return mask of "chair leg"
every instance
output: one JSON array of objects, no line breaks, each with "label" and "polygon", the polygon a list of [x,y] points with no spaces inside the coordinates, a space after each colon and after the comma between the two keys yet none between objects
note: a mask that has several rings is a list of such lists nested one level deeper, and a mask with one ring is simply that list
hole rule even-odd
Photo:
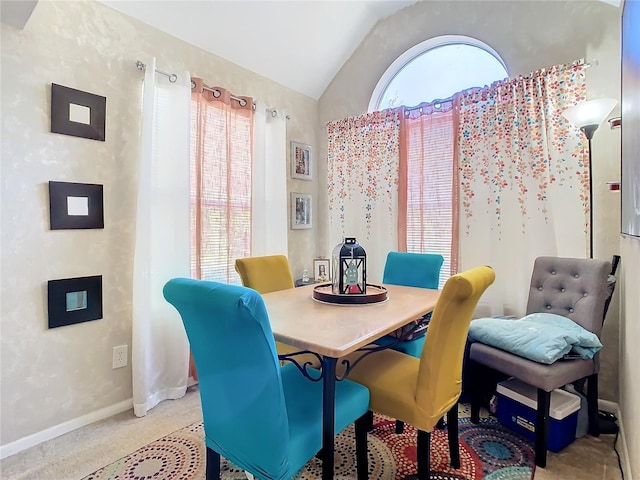
[{"label": "chair leg", "polygon": [[538,389],[538,393],[537,397],[538,403],[535,430],[535,464],[542,468],[546,468],[548,435],[549,431],[549,415],[551,392],[548,392],[542,389]]},{"label": "chair leg", "polygon": [[456,403],[447,413],[447,428],[451,467],[459,470],[461,466],[460,462],[459,441],[458,418],[458,404]]},{"label": "chair leg", "polygon": [[370,417],[367,413],[355,421],[356,460],[357,466],[357,480],[368,480],[368,456],[367,435],[370,419]]},{"label": "chair leg", "polygon": [[594,374],[588,377],[587,388],[587,400],[588,412],[589,434],[595,437],[599,437],[598,408],[598,374]]},{"label": "chair leg", "polygon": [[417,436],[417,460],[418,480],[429,480],[430,474],[430,442],[431,432],[426,432],[418,429]]},{"label": "chair leg", "polygon": [[374,415],[373,411],[369,410],[363,417],[364,417],[363,423],[368,432],[372,431],[374,427]]},{"label": "chair leg", "polygon": [[478,363],[469,359],[468,362],[471,379],[470,407],[471,407],[470,421],[475,424],[479,423],[480,416],[481,394],[481,383],[480,379],[482,378],[479,371],[481,367]]},{"label": "chair leg", "polygon": [[395,427],[395,433],[398,434],[402,434],[404,431],[404,422],[400,421],[401,420],[396,420]]},{"label": "chair leg", "polygon": [[220,454],[208,447],[206,447],[206,471],[205,475],[206,480],[220,480]]},{"label": "chair leg", "polygon": [[442,430],[444,429],[446,425],[445,422],[444,417],[441,417],[435,426],[436,429]]}]

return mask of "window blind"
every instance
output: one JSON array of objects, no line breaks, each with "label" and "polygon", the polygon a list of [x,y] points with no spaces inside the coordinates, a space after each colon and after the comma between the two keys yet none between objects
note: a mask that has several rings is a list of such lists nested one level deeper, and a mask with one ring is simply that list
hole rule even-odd
[{"label": "window blind", "polygon": [[234,266],[235,259],[250,256],[251,242],[252,122],[252,117],[244,112],[231,109],[225,104],[201,102],[192,100],[191,168],[191,215],[192,241],[191,269],[193,277],[232,284],[241,284]]},{"label": "window blind", "polygon": [[406,119],[407,137],[407,252],[442,254],[445,260],[441,270],[439,286],[442,287],[451,274],[451,257],[453,222],[453,176],[454,154],[453,110],[442,112],[435,112]]}]

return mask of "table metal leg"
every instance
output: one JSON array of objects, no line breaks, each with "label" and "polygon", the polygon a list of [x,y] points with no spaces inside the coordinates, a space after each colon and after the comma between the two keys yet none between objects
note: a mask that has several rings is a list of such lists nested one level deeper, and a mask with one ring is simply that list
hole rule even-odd
[{"label": "table metal leg", "polygon": [[335,399],[336,377],[336,370],[337,358],[323,357],[322,362],[323,400],[322,412],[323,416],[322,421],[323,430],[322,434],[323,446],[322,473],[322,480],[332,480],[334,472],[334,448],[335,426]]}]

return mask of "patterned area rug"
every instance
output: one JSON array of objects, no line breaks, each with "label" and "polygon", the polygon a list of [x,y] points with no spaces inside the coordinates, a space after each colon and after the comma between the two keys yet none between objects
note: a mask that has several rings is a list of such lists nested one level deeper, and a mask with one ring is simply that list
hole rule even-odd
[{"label": "patterned area rug", "polygon": [[[472,424],[468,418],[460,418],[459,429],[461,468],[457,470],[450,467],[446,430],[433,430],[432,435],[431,465],[432,469],[431,479],[442,480],[531,480],[535,469],[532,444],[503,427],[492,417],[482,419],[478,425]],[[145,446],[125,457],[87,476],[82,480],[198,479],[204,479],[205,461],[204,433],[202,423],[198,422],[175,432]],[[407,425],[403,434],[395,434],[395,421],[377,414],[374,419],[374,430],[368,434],[369,480],[399,480],[417,472],[416,455],[416,431]],[[335,480],[355,479],[355,445],[352,425],[336,437],[335,470]],[[295,480],[317,480],[321,478],[321,461],[313,458],[297,476]],[[222,473],[223,480],[247,480],[244,472],[225,460]]]}]

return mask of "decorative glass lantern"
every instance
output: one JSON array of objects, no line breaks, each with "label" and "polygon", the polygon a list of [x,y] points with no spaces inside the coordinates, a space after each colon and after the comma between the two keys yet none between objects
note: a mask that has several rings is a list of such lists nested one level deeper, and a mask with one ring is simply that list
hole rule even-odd
[{"label": "decorative glass lantern", "polygon": [[332,270],[333,274],[332,289],[332,294],[362,294],[366,293],[366,254],[362,246],[357,243],[355,238],[345,238],[344,243],[338,244],[334,249],[332,253]]}]

